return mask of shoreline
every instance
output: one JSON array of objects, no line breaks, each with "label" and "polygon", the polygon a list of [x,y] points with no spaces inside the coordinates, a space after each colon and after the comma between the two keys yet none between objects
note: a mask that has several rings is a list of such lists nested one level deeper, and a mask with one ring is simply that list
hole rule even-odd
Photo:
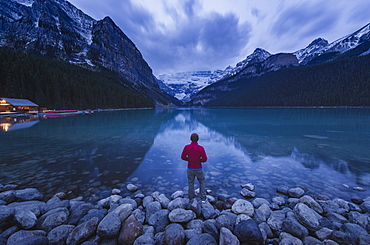
[{"label": "shoreline", "polygon": [[255,196],[255,186],[251,183],[241,184],[241,194],[238,198],[224,194],[207,195],[207,200],[204,204],[198,200],[190,201],[184,191],[179,190],[167,196],[157,191],[145,196],[137,185],[127,183],[126,190],[112,189],[110,195],[93,203],[83,201],[82,197],[66,199],[66,193],[60,192],[48,199],[35,188],[18,189],[17,185],[0,185],[0,244],[12,245],[17,244],[48,244],[194,244],[370,244],[370,197],[348,201],[338,198],[331,199],[325,195],[311,196],[307,195],[307,190],[297,187],[280,186],[276,188],[276,194],[271,201]]}]

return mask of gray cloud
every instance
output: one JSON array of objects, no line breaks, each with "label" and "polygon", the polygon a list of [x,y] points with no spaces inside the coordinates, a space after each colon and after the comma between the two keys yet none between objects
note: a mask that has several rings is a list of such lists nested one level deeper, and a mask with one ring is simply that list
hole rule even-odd
[{"label": "gray cloud", "polygon": [[[345,0],[305,0],[274,2],[270,5],[247,4],[245,9],[235,9],[228,13],[208,12],[204,14],[201,0],[183,0],[164,5],[161,14],[170,19],[173,26],[161,22],[153,12],[162,1],[151,0],[139,3],[133,0],[70,0],[75,3],[86,13],[97,19],[101,19],[108,15],[136,45],[156,75],[169,72],[177,72],[191,70],[207,70],[222,69],[229,65],[234,65],[252,52],[255,48],[260,47],[272,52],[293,52],[308,45],[314,39],[320,37],[333,41],[359,29],[370,21],[368,10],[370,6],[370,1],[366,0],[349,1]],[[241,21],[239,17],[252,22]],[[216,6],[219,1],[213,2]],[[245,18],[248,14],[252,17]]]}]

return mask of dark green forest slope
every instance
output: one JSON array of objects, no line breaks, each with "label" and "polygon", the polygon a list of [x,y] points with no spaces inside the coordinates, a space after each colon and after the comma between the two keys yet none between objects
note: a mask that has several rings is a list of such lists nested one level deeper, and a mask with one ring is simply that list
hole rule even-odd
[{"label": "dark green forest slope", "polygon": [[46,107],[52,109],[66,109],[127,108],[154,107],[154,102],[150,99],[135,90],[131,84],[116,74],[107,70],[94,71],[62,61],[57,61],[22,53],[17,53],[0,47],[0,97],[15,98],[23,98],[31,100],[41,107]]},{"label": "dark green forest slope", "polygon": [[211,85],[202,91],[197,95],[211,91],[217,98],[205,104],[205,107],[238,107],[261,106],[370,106],[370,55],[365,56],[348,58],[332,62],[317,65],[293,67],[283,69],[265,74],[259,77],[246,78],[233,82],[221,81],[228,86],[229,91],[216,91],[211,88],[218,83]]}]

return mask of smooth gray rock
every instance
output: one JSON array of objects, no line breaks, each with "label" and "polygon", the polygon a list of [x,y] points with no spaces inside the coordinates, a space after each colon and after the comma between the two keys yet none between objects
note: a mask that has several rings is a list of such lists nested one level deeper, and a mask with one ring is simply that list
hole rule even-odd
[{"label": "smooth gray rock", "polygon": [[258,245],[263,244],[263,237],[261,232],[257,224],[253,219],[249,219],[249,220],[242,221],[235,227],[234,232],[235,236],[238,238],[242,245],[244,243],[251,245]]},{"label": "smooth gray rock", "polygon": [[18,207],[15,211],[14,218],[19,225],[23,228],[26,229],[30,229],[35,226],[37,222],[37,218],[36,216],[31,210],[27,209],[18,209]]},{"label": "smooth gray rock", "polygon": [[14,233],[18,231],[19,231],[19,227],[15,225],[13,226],[12,226],[5,230],[4,229],[0,235],[0,237],[7,239]]},{"label": "smooth gray rock", "polygon": [[268,205],[264,203],[256,209],[255,210],[254,216],[255,220],[259,223],[266,222],[269,217],[270,216],[272,211]]},{"label": "smooth gray rock", "polygon": [[179,197],[171,201],[170,202],[168,205],[167,209],[171,212],[173,210],[177,208],[181,208],[185,209],[185,208],[189,202],[190,201],[186,198],[183,198]]},{"label": "smooth gray rock", "polygon": [[7,245],[19,245],[19,242],[22,240],[26,239],[30,239],[33,237],[37,237],[42,236],[46,237],[46,232],[41,230],[21,230],[15,233],[10,236],[7,242]]},{"label": "smooth gray rock", "polygon": [[136,185],[132,184],[128,184],[126,187],[127,190],[131,192],[135,192],[139,189],[138,188]]},{"label": "smooth gray rock", "polygon": [[318,238],[322,241],[328,239],[329,239],[330,236],[333,231],[334,230],[329,229],[325,227],[323,228],[322,228],[319,230],[315,232],[315,234],[317,237]]},{"label": "smooth gray rock", "polygon": [[56,227],[67,223],[69,213],[68,210],[64,211],[64,210],[60,212],[51,213],[53,214],[48,215],[40,226],[40,228],[48,232],[49,232]]},{"label": "smooth gray rock", "polygon": [[278,232],[281,231],[282,227],[282,224],[285,218],[285,212],[281,210],[276,210],[278,211],[273,211],[267,221],[267,223],[274,232]]},{"label": "smooth gray rock", "polygon": [[59,200],[61,199],[56,196],[53,196],[52,198],[47,201],[44,207],[44,212],[47,212],[54,209],[61,208],[69,208],[70,206],[70,205],[68,200]]},{"label": "smooth gray rock", "polygon": [[224,227],[222,227],[220,231],[219,245],[239,245],[240,243],[237,237],[228,229]]},{"label": "smooth gray rock", "polygon": [[97,217],[99,219],[99,223],[107,214],[109,212],[105,209],[90,209],[87,214],[80,219],[78,223],[79,224],[83,223],[89,220],[94,217]]},{"label": "smooth gray rock", "polygon": [[165,229],[168,224],[169,226],[170,221],[169,220],[169,211],[166,209],[162,209],[157,212],[149,217],[148,222],[148,224],[154,226],[156,233],[159,232],[163,232]]},{"label": "smooth gray rock", "polygon": [[186,210],[181,208],[179,208],[172,210],[169,214],[169,220],[172,222],[179,223],[183,223],[188,222],[196,217],[196,216],[194,212],[190,210]]},{"label": "smooth gray rock", "polygon": [[66,244],[66,241],[69,235],[75,227],[76,226],[70,225],[61,225],[51,230],[47,235],[48,241],[49,239],[50,244],[57,245],[62,245]]},{"label": "smooth gray rock", "polygon": [[256,193],[245,188],[243,188],[240,192],[241,195],[246,198],[252,198],[256,197]]},{"label": "smooth gray rock", "polygon": [[167,208],[170,202],[170,198],[169,200],[164,194],[158,194],[160,195],[156,196],[155,200],[159,202],[164,209]]},{"label": "smooth gray rock", "polygon": [[119,200],[119,204],[131,204],[133,209],[137,209],[137,205],[136,201],[130,198],[123,198]]},{"label": "smooth gray rock", "polygon": [[308,236],[304,238],[303,241],[304,245],[324,245],[322,244],[324,243],[319,240],[311,236]]},{"label": "smooth gray rock", "polygon": [[85,216],[88,212],[90,210],[93,208],[93,205],[89,203],[79,202],[74,202],[76,203],[70,202],[72,204],[69,210],[70,212],[69,221],[68,219],[68,224],[77,225],[80,219]]},{"label": "smooth gray rock", "polygon": [[11,207],[5,206],[7,205],[0,205],[0,223],[6,222],[5,221],[13,216],[15,212],[15,209]]},{"label": "smooth gray rock", "polygon": [[158,245],[166,245],[164,241],[164,234],[166,233],[162,232],[158,232],[160,233],[156,233],[154,237],[155,244]]},{"label": "smooth gray rock", "polygon": [[233,213],[229,212],[223,212],[222,214],[218,216],[215,220],[216,220],[216,226],[218,229],[219,230],[223,227],[224,227],[230,230],[234,230],[235,225],[236,223],[237,215]]},{"label": "smooth gray rock", "polygon": [[217,241],[219,237],[219,231],[216,226],[215,223],[216,223],[215,220],[209,219],[211,220],[208,220],[204,221],[203,232],[204,233],[210,234],[213,238]]},{"label": "smooth gray rock", "polygon": [[202,220],[198,219],[194,219],[187,223],[186,228],[186,229],[190,229],[194,231],[195,234],[201,234],[204,226],[204,222]]},{"label": "smooth gray rock", "polygon": [[185,239],[185,235],[183,227],[179,224],[175,223],[172,223],[165,228],[164,240],[166,244],[177,245],[181,245],[184,243]]},{"label": "smooth gray rock", "polygon": [[8,190],[10,191],[5,191],[0,193],[0,200],[4,201],[7,205],[8,204],[12,202],[16,199],[15,195],[15,191],[13,190]]},{"label": "smooth gray rock", "polygon": [[156,201],[149,203],[146,207],[146,218],[147,220],[151,217],[150,216],[154,214],[162,209],[161,204],[157,201]]},{"label": "smooth gray rock", "polygon": [[186,244],[187,245],[206,245],[204,244],[211,245],[217,245],[217,243],[214,237],[209,234],[205,233],[203,233],[198,235],[197,235],[191,238]]},{"label": "smooth gray rock", "polygon": [[300,202],[305,204],[310,208],[314,210],[318,213],[321,214],[323,213],[323,209],[322,208],[312,197],[306,195],[302,197],[301,197],[299,201]]},{"label": "smooth gray rock", "polygon": [[97,217],[95,217],[90,220],[75,227],[69,235],[67,239],[66,244],[70,245],[75,244],[79,244],[85,241],[96,233],[96,230],[98,225],[98,221],[99,221]]},{"label": "smooth gray rock", "polygon": [[288,197],[289,193],[289,187],[285,186],[280,186],[279,187],[278,186],[276,190],[279,194],[280,193],[284,195],[287,195]]},{"label": "smooth gray rock", "polygon": [[358,242],[358,238],[361,236],[366,235],[368,235],[368,232],[362,227],[356,224],[350,223],[344,223],[340,229],[340,231],[341,231],[347,234],[352,242]]},{"label": "smooth gray rock", "polygon": [[249,190],[250,191],[254,191],[255,189],[255,185],[251,183],[248,183],[240,185],[241,187]]},{"label": "smooth gray rock", "polygon": [[251,217],[253,216],[254,212],[254,208],[252,204],[249,201],[241,199],[236,200],[232,206],[232,212],[234,212],[236,214],[246,214]]},{"label": "smooth gray rock", "polygon": [[319,229],[320,227],[320,225],[318,217],[319,216],[315,211],[310,208],[305,204],[301,203],[298,203],[294,208],[294,212],[296,215],[298,221],[307,228],[312,231],[315,231]]},{"label": "smooth gray rock", "polygon": [[348,218],[350,223],[354,223],[357,224],[366,229],[370,223],[370,215],[368,213],[364,214],[360,214],[362,213],[352,211],[348,214]]},{"label": "smooth gray rock", "polygon": [[145,207],[146,208],[148,204],[154,201],[154,198],[151,196],[145,196],[143,199],[143,207]]},{"label": "smooth gray rock", "polygon": [[296,187],[298,188],[292,188],[288,190],[288,193],[290,197],[299,198],[303,196],[305,192],[302,188]]},{"label": "smooth gray rock", "polygon": [[179,197],[183,198],[184,196],[184,192],[182,191],[175,191],[171,196],[171,198],[172,200],[178,198]]},{"label": "smooth gray rock", "polygon": [[262,234],[265,233],[266,237],[264,237],[264,241],[265,240],[268,238],[273,238],[273,236],[274,236],[272,231],[269,225],[265,222],[262,223],[258,225],[258,226],[262,233]]},{"label": "smooth gray rock", "polygon": [[217,217],[219,212],[219,211],[214,208],[208,201],[205,201],[205,203],[202,203],[201,206],[201,212],[202,214],[205,219],[213,219]]},{"label": "smooth gray rock", "polygon": [[264,204],[266,204],[268,206],[270,205],[269,201],[265,200],[267,199],[261,198],[255,198],[252,202],[252,203],[254,207],[254,208],[258,208]]},{"label": "smooth gray rock", "polygon": [[288,217],[290,218],[285,219],[282,224],[282,231],[290,234],[295,237],[302,239],[308,235],[309,233],[307,229],[307,228],[300,224],[297,220],[292,217]]},{"label": "smooth gray rock", "polygon": [[130,215],[123,223],[119,233],[118,239],[118,243],[121,244],[133,244],[136,239],[143,234],[143,225],[139,222],[136,219],[134,215]]},{"label": "smooth gray rock", "polygon": [[[98,225],[97,229],[97,233],[100,237],[107,238],[112,238],[116,236],[118,234],[121,227],[121,222],[120,218],[118,214],[114,212],[110,212],[112,213],[109,213],[102,219]],[[97,217],[96,219],[99,221]]]},{"label": "smooth gray rock", "polygon": [[135,240],[135,241],[133,245],[144,245],[155,244],[154,237],[152,235],[148,234],[144,234],[140,236]]},{"label": "smooth gray rock", "polygon": [[135,217],[137,221],[138,221],[142,224],[144,224],[145,220],[145,214],[142,210],[138,209],[135,209],[132,213]]},{"label": "smooth gray rock", "polygon": [[283,232],[281,234],[280,232],[279,238],[280,240],[279,245],[303,245],[303,242],[299,239],[287,233]]},{"label": "smooth gray rock", "polygon": [[284,197],[280,196],[272,198],[272,202],[277,204],[279,206],[284,206],[286,203],[286,201]]},{"label": "smooth gray rock", "polygon": [[38,200],[42,200],[44,196],[38,190],[34,188],[25,188],[27,189],[20,190],[16,190],[15,193],[15,197],[16,197],[18,201],[25,201]]}]

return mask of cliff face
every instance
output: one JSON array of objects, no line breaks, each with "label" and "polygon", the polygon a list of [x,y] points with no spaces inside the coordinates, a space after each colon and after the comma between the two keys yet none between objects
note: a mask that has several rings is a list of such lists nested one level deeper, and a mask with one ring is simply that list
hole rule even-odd
[{"label": "cliff face", "polygon": [[0,46],[10,48],[18,52],[27,52],[41,55],[55,59],[67,61],[76,64],[86,64],[92,67],[103,67],[119,73],[135,87],[139,88],[144,87],[160,91],[159,87],[153,76],[151,69],[135,45],[112,20],[108,17],[98,21],[88,16],[68,2],[64,0],[31,0],[27,1],[19,0],[0,0]]}]

